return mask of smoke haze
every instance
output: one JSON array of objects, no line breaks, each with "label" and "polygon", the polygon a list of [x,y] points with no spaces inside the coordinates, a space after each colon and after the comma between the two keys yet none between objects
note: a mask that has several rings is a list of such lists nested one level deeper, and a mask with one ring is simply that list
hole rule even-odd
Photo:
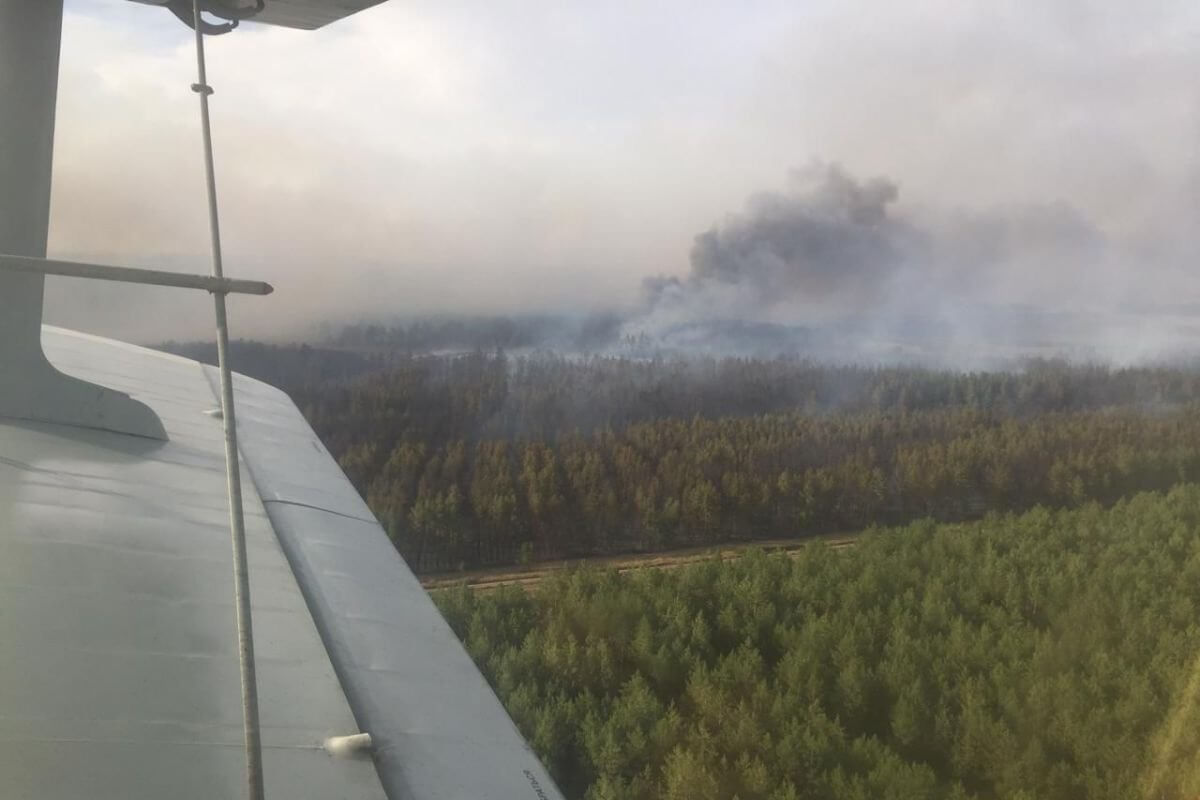
[{"label": "smoke haze", "polygon": [[[977,352],[982,344],[1013,350],[1064,343],[1122,360],[1175,353],[1191,341],[1195,216],[1200,207],[1200,164],[1197,160],[1200,8],[1184,1],[1125,5],[1079,0],[1003,9],[948,0],[789,3],[553,5],[527,0],[502,8],[416,1],[389,3],[316,34],[246,27],[210,47],[219,180],[229,272],[274,282],[277,295],[234,304],[235,333],[275,339],[309,335],[315,325],[447,313],[490,314],[619,312],[626,332],[691,346],[716,346],[733,331],[792,331],[862,356]],[[59,109],[51,248],[58,256],[205,271],[206,235],[189,32],[162,10],[111,0],[68,0]],[[209,309],[203,299],[52,281],[48,317],[53,322],[140,341],[207,336]]]},{"label": "smoke haze", "polygon": [[[839,165],[813,164],[790,173],[786,190],[756,193],[736,212],[694,238],[686,277],[654,276],[643,283],[643,310],[626,322],[626,335],[692,347],[717,348],[732,335],[752,350],[756,329],[738,326],[734,335],[730,321],[770,323],[756,332],[765,350],[795,349],[826,357],[918,360],[982,366],[1023,354],[1062,355],[1123,361],[1180,356],[1195,350],[1196,327],[1186,314],[1147,299],[1170,272],[1161,262],[1138,262],[1138,254],[1111,240],[1077,210],[1063,203],[953,212],[905,207],[897,183],[885,177],[859,179]],[[791,339],[781,333],[788,325],[800,328]],[[1140,280],[1151,292],[1139,292],[1132,280]]]}]

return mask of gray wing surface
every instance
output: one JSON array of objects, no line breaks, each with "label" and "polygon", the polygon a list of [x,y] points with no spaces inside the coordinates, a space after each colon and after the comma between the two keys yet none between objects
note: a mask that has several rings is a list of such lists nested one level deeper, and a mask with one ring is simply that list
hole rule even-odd
[{"label": "gray wing surface", "polygon": [[[267,0],[262,11],[251,19],[254,23],[310,30],[319,28],[373,6],[380,4],[384,0]],[[224,4],[234,9],[245,9],[254,7],[254,0],[224,0]],[[163,6],[167,4],[168,0],[132,0],[143,4]]]},{"label": "gray wing surface", "polygon": [[[64,372],[127,393],[156,411],[169,435],[166,442],[84,428],[0,419],[0,774],[0,798],[230,798],[243,795],[242,725],[221,424],[213,415],[215,375],[194,361],[47,327],[43,339],[48,357]],[[242,461],[252,480],[244,487],[267,796],[283,798],[363,798],[399,800],[471,800],[561,797],[482,677],[359,497],[287,396],[271,387],[239,376],[236,384]],[[376,745],[373,758],[334,758],[321,747],[326,737],[369,731]]]}]

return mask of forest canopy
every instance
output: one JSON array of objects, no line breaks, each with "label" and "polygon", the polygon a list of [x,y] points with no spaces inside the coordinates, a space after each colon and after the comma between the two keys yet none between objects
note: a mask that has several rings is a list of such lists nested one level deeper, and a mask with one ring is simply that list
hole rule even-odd
[{"label": "forest canopy", "polygon": [[[1113,368],[1033,360],[1010,372],[955,373],[910,367],[833,366],[794,359],[695,358],[643,360],[611,357],[509,356],[501,352],[430,356],[392,350],[353,351],[242,342],[234,347],[234,367],[287,389],[350,477],[413,569],[425,573],[568,557],[593,556],[854,531],[870,524],[896,524],[928,517],[948,522],[1036,506],[1072,507],[1094,499],[1107,504],[1140,490],[1163,489],[1200,477],[1200,371],[1169,367]],[[177,348],[191,356],[212,356],[201,348]]]},{"label": "forest canopy", "polygon": [[1004,372],[956,373],[909,367],[836,366],[799,360],[578,358],[480,351],[434,356],[382,349],[343,350],[237,343],[234,367],[287,389],[366,499],[411,567],[424,573],[567,556],[646,551],[869,530],[839,551],[816,541],[787,555],[755,551],[737,560],[627,573],[590,569],[556,573],[529,594],[518,587],[477,594],[464,586],[435,594],[437,604],[571,800],[848,800],[930,798],[973,800],[1186,800],[1200,796],[1200,622],[1200,371],[1189,367],[1122,368],[1034,360]]},{"label": "forest canopy", "polygon": [[1194,798],[1200,791],[1198,694],[1200,690],[1200,536],[1200,487],[1189,485],[1164,494],[1142,494],[1105,509],[1094,503],[1069,511],[1039,510],[960,524],[919,523],[870,533],[845,550],[814,544],[793,558],[756,552],[734,561],[712,561],[671,571],[574,571],[546,581],[530,595],[515,587],[480,595],[462,587],[434,597],[568,797],[590,800],[763,800],[896,798],[1102,800]]}]

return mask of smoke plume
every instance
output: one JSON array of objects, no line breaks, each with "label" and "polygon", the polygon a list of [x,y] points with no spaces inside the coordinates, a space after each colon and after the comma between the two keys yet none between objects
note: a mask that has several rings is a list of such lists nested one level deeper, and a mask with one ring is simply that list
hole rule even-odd
[{"label": "smoke plume", "polygon": [[746,211],[697,236],[691,251],[692,279],[696,284],[717,283],[749,286],[767,305],[782,297],[821,301],[840,298],[864,300],[876,296],[882,282],[903,266],[914,249],[910,230],[905,224],[889,217],[888,208],[899,197],[897,185],[881,177],[859,183],[837,166],[823,169],[813,168],[792,175],[793,190],[786,193],[763,193],[750,199]]},{"label": "smoke plume", "polygon": [[[755,194],[741,210],[694,237],[689,271],[684,277],[656,276],[643,282],[643,312],[626,323],[625,335],[670,346],[717,348],[736,330],[741,351],[756,341],[766,350],[805,350],[819,357],[885,359],[898,358],[976,363],[1033,352],[1123,359],[1160,355],[1183,344],[1171,338],[1187,337],[1162,316],[1132,315],[1138,275],[1129,268],[1135,256],[1064,202],[999,208],[940,210],[902,206],[898,184],[885,177],[858,179],[839,165],[816,164],[789,173],[786,189]],[[1143,277],[1157,273],[1143,263]]]}]

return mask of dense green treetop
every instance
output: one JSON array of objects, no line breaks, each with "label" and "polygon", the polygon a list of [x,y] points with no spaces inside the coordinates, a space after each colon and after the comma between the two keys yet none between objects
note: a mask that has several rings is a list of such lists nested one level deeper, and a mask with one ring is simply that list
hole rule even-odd
[{"label": "dense green treetop", "polygon": [[1200,414],[1191,404],[1200,394],[1200,371],[1159,367],[1123,369],[1032,360],[1015,372],[953,373],[906,367],[831,366],[798,360],[511,357],[480,352],[435,357],[392,351],[354,352],[240,342],[233,349],[234,366],[287,388],[362,494],[410,565],[419,572],[847,531],[871,524],[893,524],[928,516],[945,521],[975,518],[990,510],[1020,510],[1040,503],[1061,508],[1096,499],[1106,503],[1140,490],[1168,488],[1183,480],[1200,480]]},{"label": "dense green treetop", "polygon": [[437,595],[438,604],[570,798],[687,798],[787,800],[794,798],[1023,798],[1193,798],[1200,792],[1198,694],[1200,690],[1200,487],[1186,486],[1164,495],[1142,494],[1106,510],[1094,504],[1068,511],[1039,510],[963,524],[919,523],[869,534],[845,551],[814,544],[794,558],[753,553],[735,561],[623,574],[583,570],[552,578],[529,595],[517,588],[477,595],[464,588]]}]

